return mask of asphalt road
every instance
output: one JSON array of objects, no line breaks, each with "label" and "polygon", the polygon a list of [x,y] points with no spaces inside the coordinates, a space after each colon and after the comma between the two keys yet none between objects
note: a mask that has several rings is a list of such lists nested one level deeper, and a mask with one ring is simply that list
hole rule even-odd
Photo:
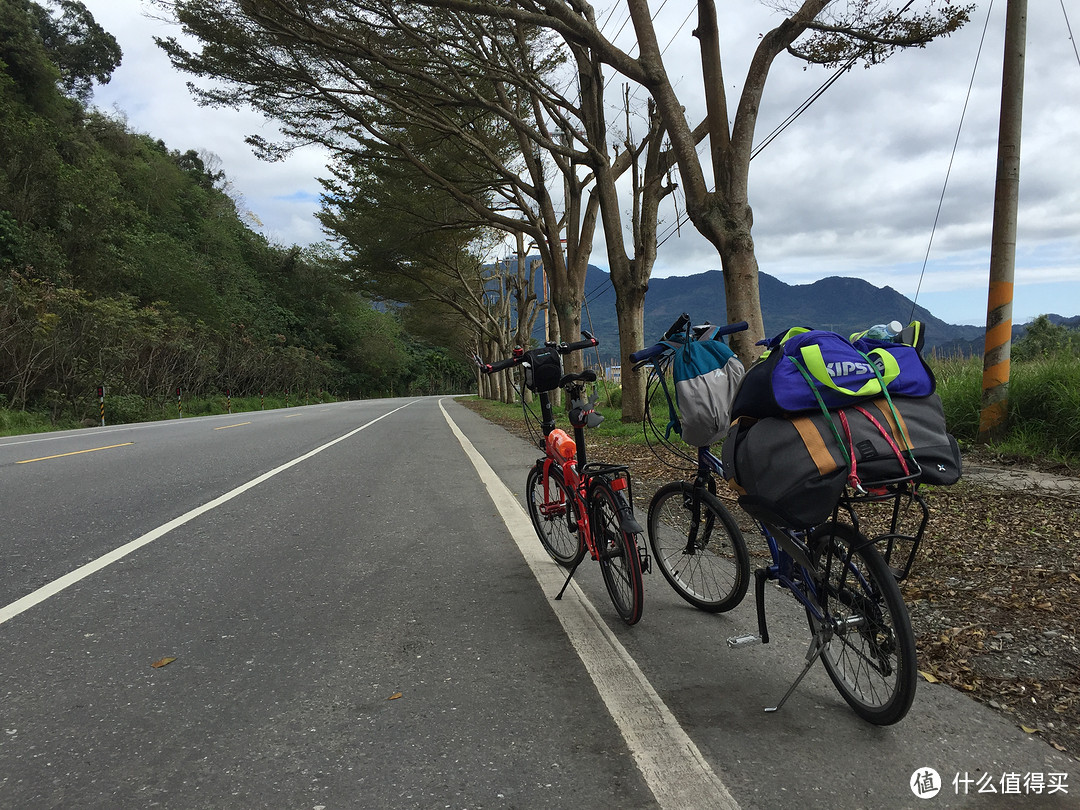
[{"label": "asphalt road", "polygon": [[[816,666],[780,714],[765,715],[800,670],[807,638],[805,621],[780,594],[770,598],[771,644],[732,651],[723,639],[755,627],[751,598],[729,615],[708,617],[686,606],[656,573],[647,577],[644,620],[628,629],[615,617],[595,565],[586,562],[564,600],[553,602],[559,569],[545,559],[518,502],[533,449],[448,399],[362,401],[0,440],[0,808],[529,808],[778,807],[795,802],[806,808],[1080,807],[1080,767],[989,711],[948,688],[921,683],[912,713],[899,725],[881,730],[857,719]],[[940,794],[918,799],[908,783],[929,767],[941,774]]]}]

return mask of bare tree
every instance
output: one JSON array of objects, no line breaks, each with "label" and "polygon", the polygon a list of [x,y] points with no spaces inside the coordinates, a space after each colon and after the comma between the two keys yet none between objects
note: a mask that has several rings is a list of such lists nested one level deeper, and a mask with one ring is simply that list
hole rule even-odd
[{"label": "bare tree", "polygon": [[784,16],[779,24],[762,36],[752,58],[731,124],[720,50],[719,26],[715,0],[697,0],[698,21],[695,31],[701,57],[709,148],[707,160],[699,158],[697,133],[685,118],[685,109],[668,74],[653,22],[653,7],[647,0],[625,0],[636,34],[638,53],[636,57],[615,46],[603,33],[592,6],[584,0],[414,0],[430,6],[552,28],[568,42],[588,49],[598,59],[649,91],[665,129],[686,201],[687,213],[695,228],[715,246],[721,259],[729,320],[747,320],[751,329],[733,337],[736,350],[744,357],[755,357],[759,351],[755,344],[763,334],[748,185],[752,141],[767,77],[776,57],[785,52],[814,64],[836,65],[857,57],[869,64],[880,62],[899,48],[922,47],[936,38],[950,34],[965,23],[973,6],[962,6],[947,0],[924,0],[913,11],[914,0],[902,4],[885,0],[776,0],[767,3]]},{"label": "bare tree", "polygon": [[[552,80],[561,59],[558,38],[538,36],[536,27],[512,21],[495,23],[478,15],[410,11],[407,4],[376,0],[324,3],[318,8],[279,0],[209,3],[163,2],[204,46],[201,53],[191,52],[173,39],[162,43],[176,65],[194,74],[221,79],[226,86],[197,92],[204,103],[254,106],[281,121],[291,142],[319,142],[333,151],[338,163],[362,178],[371,166],[389,158],[411,165],[426,183],[441,190],[474,222],[530,237],[537,246],[551,291],[549,306],[561,335],[571,340],[579,333],[585,278],[597,223],[602,210],[620,319],[622,359],[641,345],[643,302],[654,251],[638,238],[633,259],[625,254],[616,179],[641,157],[643,146],[629,147],[614,159],[608,154],[601,65],[595,55],[580,46],[573,55],[577,69],[577,98],[569,97]],[[644,403],[640,385],[631,385],[624,396],[624,419],[639,420]],[[253,140],[271,158],[290,145]],[[438,160],[450,142],[456,161]],[[655,221],[655,203],[637,207]],[[333,190],[338,199],[349,193],[340,184]],[[346,187],[351,181],[339,171],[338,178]]]}]

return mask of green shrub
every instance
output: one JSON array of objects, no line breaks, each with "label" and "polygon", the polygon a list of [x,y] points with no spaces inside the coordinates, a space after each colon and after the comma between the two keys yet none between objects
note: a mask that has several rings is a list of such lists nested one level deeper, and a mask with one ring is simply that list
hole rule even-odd
[{"label": "green shrub", "polygon": [[107,424],[123,424],[136,423],[150,420],[154,417],[151,411],[151,402],[144,397],[132,394],[123,394],[106,397],[105,405],[106,409],[105,416]]},{"label": "green shrub", "polygon": [[[1039,458],[1072,465],[1080,465],[1080,357],[1062,352],[1029,360],[1011,362],[1008,396],[1008,414],[1004,439],[991,448],[997,452],[1023,458]],[[932,361],[949,428],[962,442],[971,443],[977,441],[981,406],[982,380],[982,358],[970,358],[965,360]]]}]

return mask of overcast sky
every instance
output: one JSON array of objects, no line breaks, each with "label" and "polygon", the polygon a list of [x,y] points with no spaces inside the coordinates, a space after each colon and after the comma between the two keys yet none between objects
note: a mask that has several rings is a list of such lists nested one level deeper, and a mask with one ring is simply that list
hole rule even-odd
[{"label": "overcast sky", "polygon": [[[951,324],[984,324],[991,237],[1006,0],[979,0],[968,27],[953,37],[895,57],[868,70],[859,66],[847,73],[752,162],[750,182],[756,248],[761,270],[794,285],[833,275],[858,277],[903,293]],[[325,157],[312,149],[272,165],[255,159],[243,138],[253,132],[273,137],[277,129],[253,112],[200,108],[151,38],[176,33],[150,16],[146,0],[82,0],[102,26],[118,39],[125,57],[109,85],[96,89],[94,104],[125,116],[131,129],[163,139],[170,149],[201,149],[217,155],[242,204],[254,214],[267,238],[282,245],[306,245],[324,238],[315,218]],[[1014,320],[1023,323],[1042,313],[1080,315],[1080,64],[1068,26],[1080,35],[1080,0],[1029,0]],[[671,43],[665,57],[691,122],[699,121],[703,103],[691,0],[653,3],[661,45]],[[757,0],[725,0],[719,7],[725,78],[732,110],[757,38],[780,20]],[[809,68],[785,54],[777,58],[765,92],[756,140],[760,142],[831,76],[824,68]],[[691,274],[720,268],[715,250],[686,223],[661,245],[654,276]],[[593,2],[609,36],[629,49],[634,39],[623,2]],[[598,237],[592,263],[607,269],[602,239]],[[673,210],[660,234],[674,230]]]}]

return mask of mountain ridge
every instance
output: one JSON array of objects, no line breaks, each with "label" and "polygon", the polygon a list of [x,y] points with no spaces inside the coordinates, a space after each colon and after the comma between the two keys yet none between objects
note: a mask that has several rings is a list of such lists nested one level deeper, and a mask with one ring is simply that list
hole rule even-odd
[{"label": "mountain ridge", "polygon": [[[889,286],[877,287],[864,280],[852,277],[832,276],[805,284],[791,285],[763,272],[758,275],[765,334],[770,337],[794,326],[806,326],[848,334],[863,330],[872,325],[897,320],[906,324],[912,320],[921,320],[926,328],[926,351],[948,356],[983,354],[985,328],[978,326],[949,324]],[[645,344],[657,339],[683,312],[689,313],[695,323],[727,321],[722,271],[710,270],[698,274],[651,279],[645,301]],[[600,339],[604,362],[617,362],[618,334],[614,292],[607,271],[589,264],[585,284],[585,303],[582,324]],[[1049,316],[1052,321],[1080,327],[1080,317]],[[1026,331],[1025,325],[1013,325],[1014,339]],[[539,318],[540,326],[535,335],[542,342],[543,319]]]}]

